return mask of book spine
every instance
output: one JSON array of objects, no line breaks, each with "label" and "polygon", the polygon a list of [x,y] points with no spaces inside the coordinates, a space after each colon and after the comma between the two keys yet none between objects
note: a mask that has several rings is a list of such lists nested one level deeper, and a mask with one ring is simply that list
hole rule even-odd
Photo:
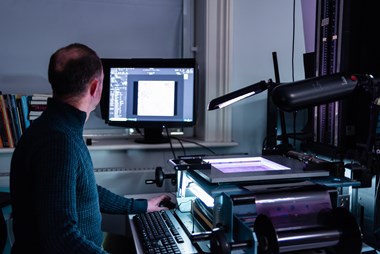
[{"label": "book spine", "polygon": [[29,105],[29,110],[32,111],[44,111],[47,107],[47,105]]},{"label": "book spine", "polygon": [[45,100],[31,100],[30,103],[32,105],[47,105],[47,101]]},{"label": "book spine", "polygon": [[15,144],[17,144],[19,139],[20,139],[22,134],[20,122],[20,116],[17,108],[16,101],[16,96],[13,94],[8,94],[9,109],[11,113],[11,120],[14,132],[14,140]]},{"label": "book spine", "polygon": [[[4,122],[3,117],[1,113],[2,109],[1,102],[0,104],[0,147],[3,148],[1,147],[6,147],[6,135],[4,127]],[[0,92],[0,96],[2,94],[1,90]]]},{"label": "book spine", "polygon": [[0,95],[1,112],[0,112],[2,116],[4,129],[6,138],[6,141],[5,146],[8,147],[13,148],[14,146],[14,141],[11,126],[10,115],[9,117],[6,100],[6,96],[4,95]]},{"label": "book spine", "polygon": [[52,97],[52,94],[48,93],[50,94],[39,93],[35,93],[31,96],[32,100],[47,100],[47,99]]},{"label": "book spine", "polygon": [[[4,128],[4,123],[3,118],[1,114],[0,112],[0,145],[1,148],[6,147],[5,145],[6,139],[5,141],[6,137],[6,134]],[[1,103],[0,105],[0,111],[1,113]]]},{"label": "book spine", "polygon": [[42,111],[30,111],[29,114],[29,116],[39,116],[44,112]]},{"label": "book spine", "polygon": [[30,121],[28,117],[29,111],[29,106],[30,96],[24,95],[23,94],[20,98],[20,103],[22,115],[22,117],[24,125],[24,130],[28,128],[30,125]]}]

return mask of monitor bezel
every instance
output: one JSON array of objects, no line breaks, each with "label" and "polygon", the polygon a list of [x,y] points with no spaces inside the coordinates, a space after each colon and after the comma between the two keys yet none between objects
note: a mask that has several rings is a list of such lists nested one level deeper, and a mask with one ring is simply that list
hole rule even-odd
[{"label": "monitor bezel", "polygon": [[[100,105],[102,117],[104,119],[105,123],[111,126],[118,126],[128,128],[176,128],[195,127],[197,120],[197,114],[198,74],[198,67],[194,58],[102,58],[104,76],[103,83],[103,90]],[[193,97],[193,117],[192,121],[168,121],[164,120],[162,121],[158,120],[150,121],[125,121],[109,120],[109,108],[110,86],[110,72],[111,68],[117,68],[115,67],[125,68],[123,67],[132,68],[194,68]]]}]

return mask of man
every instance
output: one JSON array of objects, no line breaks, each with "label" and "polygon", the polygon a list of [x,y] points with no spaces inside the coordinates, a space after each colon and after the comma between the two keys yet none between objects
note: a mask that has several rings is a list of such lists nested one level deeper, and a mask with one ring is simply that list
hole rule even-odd
[{"label": "man", "polygon": [[48,107],[39,118],[34,121],[21,138],[16,147],[11,160],[10,189],[12,202],[13,228],[15,240],[11,253],[71,253],[106,253],[102,248],[103,234],[101,230],[101,212],[116,214],[123,214],[149,212],[165,209],[159,206],[160,201],[169,197],[164,195],[147,200],[137,199],[128,199],[115,194],[96,184],[91,157],[83,139],[83,127],[90,114],[99,103],[102,91],[103,71],[101,61],[95,51],[82,44],[74,43],[58,50],[50,58],[48,73],[49,81],[52,87],[53,95],[48,101]]}]

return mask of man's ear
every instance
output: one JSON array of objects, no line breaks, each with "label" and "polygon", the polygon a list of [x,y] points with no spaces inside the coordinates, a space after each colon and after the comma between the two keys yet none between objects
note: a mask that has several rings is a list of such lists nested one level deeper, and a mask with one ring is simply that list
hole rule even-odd
[{"label": "man's ear", "polygon": [[91,96],[95,96],[95,95],[100,83],[98,79],[96,78],[95,78],[91,80],[90,83],[89,89],[90,93]]}]

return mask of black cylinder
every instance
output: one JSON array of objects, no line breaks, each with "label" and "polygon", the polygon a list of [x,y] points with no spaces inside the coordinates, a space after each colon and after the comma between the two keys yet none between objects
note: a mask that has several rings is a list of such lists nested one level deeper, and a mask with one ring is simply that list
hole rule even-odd
[{"label": "black cylinder", "polygon": [[358,82],[356,75],[351,75],[338,73],[330,75],[308,79],[286,84],[280,84],[273,89],[271,94],[274,104],[282,110],[289,112],[314,106],[320,105],[336,101],[342,99],[353,92],[357,86]]}]

